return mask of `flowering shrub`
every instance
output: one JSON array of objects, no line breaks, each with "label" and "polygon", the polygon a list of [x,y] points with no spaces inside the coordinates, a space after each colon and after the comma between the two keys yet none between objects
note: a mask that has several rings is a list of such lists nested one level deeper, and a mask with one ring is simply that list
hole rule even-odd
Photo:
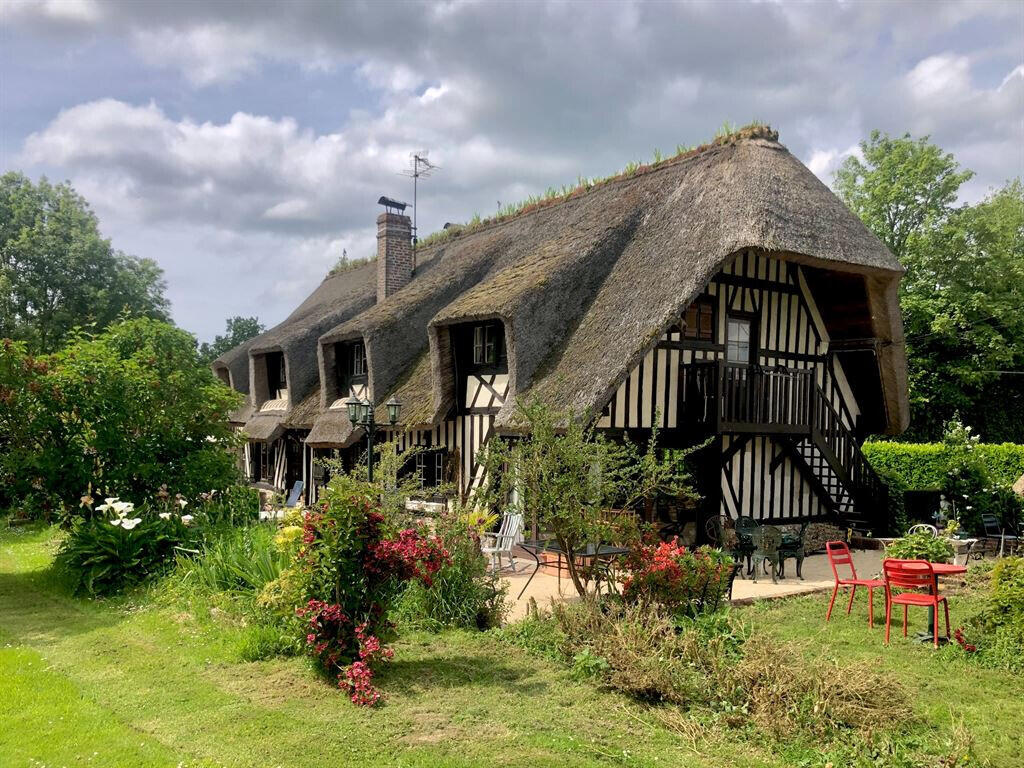
[{"label": "flowering shrub", "polygon": [[733,568],[733,559],[721,551],[705,547],[690,551],[675,538],[670,542],[641,544],[633,548],[623,562],[628,574],[622,581],[622,596],[628,602],[654,603],[661,605],[674,614],[693,615],[717,610],[728,590]]},{"label": "flowering shrub", "polygon": [[933,536],[925,531],[905,536],[894,540],[887,545],[885,552],[886,557],[900,559],[920,559],[938,563],[946,563],[951,562],[954,555],[953,546],[947,539]]},{"label": "flowering shrub", "polygon": [[93,500],[87,495],[81,499],[87,514],[75,518],[68,536],[57,555],[58,566],[71,577],[73,591],[96,595],[111,594],[138,583],[160,572],[173,561],[175,548],[194,543],[197,537],[193,515],[183,512],[188,502],[180,497],[137,508],[133,503],[110,497],[91,511]]},{"label": "flowering shrub", "polygon": [[339,687],[347,689],[354,704],[372,706],[380,702],[380,693],[372,684],[374,666],[393,657],[393,652],[382,640],[393,630],[388,618],[389,608],[409,580],[428,585],[450,557],[439,538],[426,537],[410,529],[398,531],[381,512],[370,487],[340,475],[331,481],[319,510],[310,511],[303,524],[302,543],[296,555],[295,568],[305,587],[305,603],[296,611],[303,620],[307,648],[325,673],[337,679]]}]

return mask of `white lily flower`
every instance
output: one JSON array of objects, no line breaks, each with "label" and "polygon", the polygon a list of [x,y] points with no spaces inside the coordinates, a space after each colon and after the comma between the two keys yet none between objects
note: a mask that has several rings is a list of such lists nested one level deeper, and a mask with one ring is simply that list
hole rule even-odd
[{"label": "white lily flower", "polygon": [[184,525],[188,526],[192,521],[194,519],[192,515],[186,515],[181,515],[181,521]]},{"label": "white lily flower", "polygon": [[126,515],[134,510],[134,503],[118,501],[112,504],[112,506],[116,513],[122,518],[128,516]]},{"label": "white lily flower", "polygon": [[103,512],[109,511],[113,508],[111,504],[104,504],[96,507],[96,511]]},{"label": "white lily flower", "polygon": [[170,519],[171,515],[171,513],[167,512],[163,512],[158,515],[160,519],[166,520]]},{"label": "white lily flower", "polygon": [[111,525],[115,526],[119,526],[123,523],[122,519],[118,518],[119,519],[114,519],[109,521]]},{"label": "white lily flower", "polygon": [[135,527],[142,522],[141,518],[133,518],[131,519],[124,519],[122,522],[122,527],[126,530],[131,530]]},{"label": "white lily flower", "polygon": [[119,501],[119,497],[106,497],[104,500],[107,505],[111,505],[116,502]]},{"label": "white lily flower", "polygon": [[177,500],[181,508],[184,508],[189,503],[183,498]]}]

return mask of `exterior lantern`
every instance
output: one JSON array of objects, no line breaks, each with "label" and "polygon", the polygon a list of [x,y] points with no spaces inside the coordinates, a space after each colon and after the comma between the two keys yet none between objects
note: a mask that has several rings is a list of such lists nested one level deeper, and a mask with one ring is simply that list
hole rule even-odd
[{"label": "exterior lantern", "polygon": [[396,396],[392,396],[386,403],[390,423],[393,425],[397,423],[400,417],[401,407],[401,403]]},{"label": "exterior lantern", "polygon": [[360,415],[359,411],[360,407],[360,400],[354,396],[351,396],[345,400],[345,405],[347,409],[347,413],[350,423],[355,424],[359,419]]},{"label": "exterior lantern", "polygon": [[359,404],[360,408],[359,421],[363,423],[371,423],[373,408],[369,400],[364,398]]}]

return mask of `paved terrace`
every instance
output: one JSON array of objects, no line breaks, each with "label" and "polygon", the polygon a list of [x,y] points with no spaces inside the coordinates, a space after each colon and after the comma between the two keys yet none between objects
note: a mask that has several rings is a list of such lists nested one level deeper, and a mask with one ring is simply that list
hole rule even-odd
[{"label": "paved terrace", "polygon": [[[789,559],[786,564],[786,578],[773,585],[770,575],[759,574],[757,584],[748,578],[737,576],[733,590],[733,604],[743,604],[762,599],[770,599],[816,592],[830,592],[835,583],[826,557],[823,553],[806,557],[803,566],[803,579],[797,579],[795,571],[795,561]],[[576,594],[570,579],[563,571],[560,585],[554,567],[542,568],[533,579],[521,599],[515,599],[537,565],[528,554],[521,553],[515,559],[516,573],[505,572],[505,580],[509,586],[509,597],[513,604],[507,620],[513,621],[525,616],[530,597],[534,598],[539,606],[544,607],[552,602],[573,599]],[[858,575],[864,578],[878,577],[881,572],[882,550],[853,550],[852,554]],[[879,604],[879,596],[876,594],[876,610]],[[823,613],[827,602],[823,600]]]}]

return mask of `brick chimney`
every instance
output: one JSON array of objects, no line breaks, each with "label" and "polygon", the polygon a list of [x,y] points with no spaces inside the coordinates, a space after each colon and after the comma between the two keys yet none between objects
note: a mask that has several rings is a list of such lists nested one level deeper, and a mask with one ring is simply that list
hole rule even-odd
[{"label": "brick chimney", "polygon": [[379,215],[377,219],[378,232],[377,259],[377,301],[380,302],[399,290],[411,281],[414,264],[414,257],[411,239],[411,220],[407,215],[391,212],[386,212]]}]

